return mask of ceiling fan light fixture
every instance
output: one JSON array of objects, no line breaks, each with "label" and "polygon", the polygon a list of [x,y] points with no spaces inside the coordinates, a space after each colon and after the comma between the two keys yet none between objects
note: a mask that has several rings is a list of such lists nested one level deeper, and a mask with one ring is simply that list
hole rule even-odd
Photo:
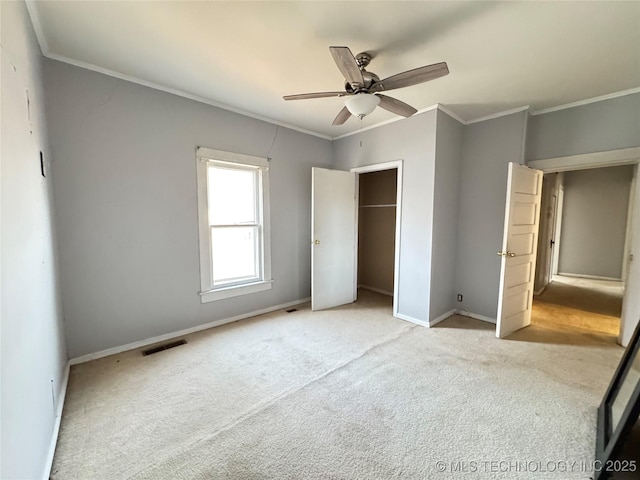
[{"label": "ceiling fan light fixture", "polygon": [[358,93],[358,94],[351,96],[345,101],[345,105],[351,114],[359,118],[362,118],[372,112],[377,107],[380,102],[380,98],[378,96],[366,93]]},{"label": "ceiling fan light fixture", "polygon": [[333,121],[332,125],[343,125],[352,115],[361,119],[374,111],[378,107],[400,116],[409,117],[418,112],[415,108],[397,99],[380,93],[423,83],[447,75],[449,71],[446,62],[442,62],[405,71],[380,80],[375,73],[365,70],[372,58],[371,54],[364,52],[354,56],[349,48],[344,46],[330,46],[330,51],[337,66],[345,80],[345,90],[341,91],[309,93],[283,96],[284,100],[296,100],[331,97],[340,97],[347,96],[345,104]]}]

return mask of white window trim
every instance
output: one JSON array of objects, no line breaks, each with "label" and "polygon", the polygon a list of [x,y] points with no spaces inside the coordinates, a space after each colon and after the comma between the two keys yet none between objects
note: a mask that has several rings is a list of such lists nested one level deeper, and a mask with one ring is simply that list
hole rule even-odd
[{"label": "white window trim", "polygon": [[[268,290],[272,288],[271,266],[270,217],[269,162],[267,158],[253,156],[211,149],[198,146],[196,154],[198,212],[200,264],[201,287],[200,296],[202,303]],[[219,161],[260,167],[262,174],[262,223],[263,233],[262,237],[263,273],[263,279],[250,283],[212,288],[210,230],[208,216],[207,167],[210,161]]]}]

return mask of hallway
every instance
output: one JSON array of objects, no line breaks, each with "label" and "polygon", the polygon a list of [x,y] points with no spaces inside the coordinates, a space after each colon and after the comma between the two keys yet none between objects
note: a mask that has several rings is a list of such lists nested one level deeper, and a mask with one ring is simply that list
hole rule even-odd
[{"label": "hallway", "polygon": [[542,294],[533,298],[532,325],[546,329],[552,329],[563,335],[557,336],[558,343],[584,344],[586,339],[591,344],[594,340],[609,343],[616,343],[619,334],[623,292],[623,286],[621,282],[558,276],[554,276],[553,280]]}]

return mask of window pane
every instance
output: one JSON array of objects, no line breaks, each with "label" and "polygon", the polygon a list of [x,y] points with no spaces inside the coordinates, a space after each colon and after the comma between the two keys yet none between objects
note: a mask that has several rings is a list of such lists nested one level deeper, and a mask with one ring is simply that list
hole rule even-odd
[{"label": "window pane", "polygon": [[208,183],[209,219],[210,225],[222,225],[248,223],[257,223],[256,200],[257,170],[234,169],[208,166]]},{"label": "window pane", "polygon": [[245,227],[211,228],[213,271],[213,285],[218,286],[245,280],[256,279],[260,278],[258,250],[258,227]]}]

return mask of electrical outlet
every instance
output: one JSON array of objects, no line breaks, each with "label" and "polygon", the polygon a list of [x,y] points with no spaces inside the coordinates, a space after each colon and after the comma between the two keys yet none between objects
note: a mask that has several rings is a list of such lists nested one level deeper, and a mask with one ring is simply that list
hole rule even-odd
[{"label": "electrical outlet", "polygon": [[462,294],[458,294],[457,296],[457,300],[458,302],[462,302],[463,300],[463,296]]}]

